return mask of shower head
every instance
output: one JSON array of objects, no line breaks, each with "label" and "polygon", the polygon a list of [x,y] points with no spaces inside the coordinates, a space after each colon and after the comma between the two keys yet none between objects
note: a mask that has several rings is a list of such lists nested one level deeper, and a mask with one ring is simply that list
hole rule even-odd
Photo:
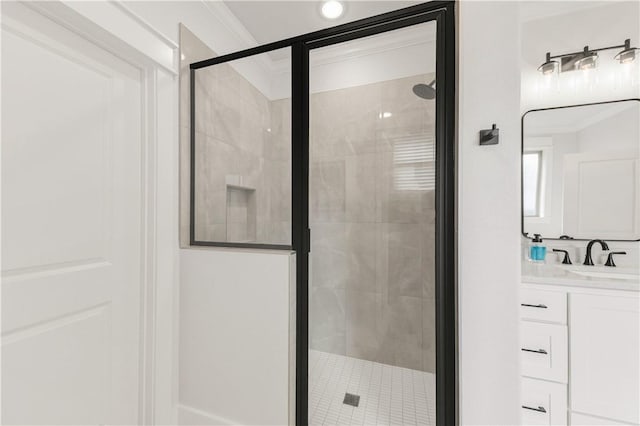
[{"label": "shower head", "polygon": [[429,100],[435,99],[436,94],[435,83],[435,79],[431,83],[427,84],[417,84],[413,86],[413,91],[418,97]]}]

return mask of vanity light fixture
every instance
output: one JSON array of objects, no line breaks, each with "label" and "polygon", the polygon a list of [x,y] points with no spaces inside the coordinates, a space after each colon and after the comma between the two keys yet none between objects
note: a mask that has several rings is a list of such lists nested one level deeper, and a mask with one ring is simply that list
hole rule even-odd
[{"label": "vanity light fixture", "polygon": [[596,68],[598,61],[598,52],[602,51],[623,48],[614,58],[622,64],[628,63],[635,60],[637,53],[640,49],[631,46],[631,39],[626,39],[624,43],[625,44],[594,49],[590,49],[589,46],[585,46],[583,51],[557,55],[553,55],[549,52],[546,53],[545,62],[537,68],[544,75],[548,75],[552,74],[557,70],[560,72],[564,72],[576,70],[586,70]]},{"label": "vanity light fixture", "polygon": [[624,49],[618,53],[614,58],[622,64],[630,63],[635,60],[636,56],[636,52],[640,50],[640,49],[630,46],[630,39],[625,39]]},{"label": "vanity light fixture", "polygon": [[598,56],[597,52],[589,50],[588,46],[585,46],[581,58],[575,61],[575,68],[577,69],[584,70],[591,69],[595,68],[597,64]]},{"label": "vanity light fixture", "polygon": [[334,0],[327,0],[322,3],[321,10],[322,15],[326,18],[332,20],[339,18],[343,14],[344,10],[344,6],[340,1]]},{"label": "vanity light fixture", "polygon": [[546,60],[543,64],[538,67],[538,71],[542,72],[543,75],[548,75],[552,74],[558,69],[559,63],[556,61],[551,59],[551,55],[549,51],[546,54]]}]

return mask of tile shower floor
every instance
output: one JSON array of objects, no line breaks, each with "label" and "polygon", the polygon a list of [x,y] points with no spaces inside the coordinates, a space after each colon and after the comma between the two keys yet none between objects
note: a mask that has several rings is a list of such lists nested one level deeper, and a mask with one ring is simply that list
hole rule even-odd
[{"label": "tile shower floor", "polygon": [[[309,350],[309,424],[314,425],[435,425],[435,374],[317,351]],[[360,396],[357,408],[343,403],[346,393]]]}]

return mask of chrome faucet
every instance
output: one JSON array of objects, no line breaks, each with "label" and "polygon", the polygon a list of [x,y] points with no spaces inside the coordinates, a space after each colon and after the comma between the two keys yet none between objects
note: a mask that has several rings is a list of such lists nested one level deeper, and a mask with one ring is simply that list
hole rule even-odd
[{"label": "chrome faucet", "polygon": [[594,243],[598,243],[600,244],[602,249],[605,250],[609,250],[608,244],[604,241],[600,239],[595,239],[590,241],[587,245],[585,260],[584,259],[583,265],[587,265],[592,266],[594,265],[591,254],[592,247]]}]

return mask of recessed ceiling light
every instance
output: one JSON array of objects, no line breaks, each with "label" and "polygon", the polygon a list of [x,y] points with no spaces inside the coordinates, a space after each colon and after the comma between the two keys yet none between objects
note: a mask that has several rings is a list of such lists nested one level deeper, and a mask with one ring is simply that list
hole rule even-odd
[{"label": "recessed ceiling light", "polygon": [[344,11],[344,7],[342,3],[336,0],[328,0],[323,3],[321,9],[322,14],[325,18],[330,19],[337,19],[342,15]]}]

